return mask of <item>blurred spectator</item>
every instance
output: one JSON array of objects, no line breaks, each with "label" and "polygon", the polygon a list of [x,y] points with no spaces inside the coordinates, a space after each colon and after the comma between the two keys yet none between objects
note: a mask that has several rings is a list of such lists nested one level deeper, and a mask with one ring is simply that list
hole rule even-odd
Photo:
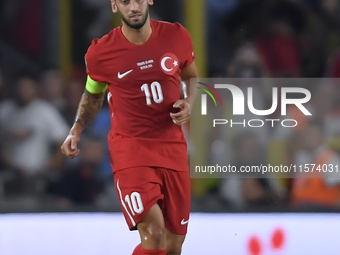
[{"label": "blurred spectator", "polygon": [[66,169],[59,181],[51,185],[49,189],[49,193],[56,195],[58,198],[58,204],[63,207],[72,205],[73,204],[94,204],[103,188],[100,180],[99,167],[104,157],[104,151],[100,139],[93,137],[85,137],[84,140],[80,146],[81,151],[79,164],[68,169]]},{"label": "blurred spectator", "polygon": [[306,8],[308,15],[306,18],[307,25],[305,30],[310,39],[311,49],[307,57],[303,63],[305,71],[309,77],[318,77],[326,75],[328,76],[333,74],[327,73],[326,66],[329,65],[331,60],[332,69],[337,66],[336,63],[336,59],[330,59],[330,56],[340,47],[340,33],[339,35],[340,27],[340,6],[338,0],[317,0],[312,3],[310,1],[310,8]]},{"label": "blurred spectator", "polygon": [[180,22],[183,24],[184,19],[183,15],[181,15],[183,12],[183,1],[179,0],[174,0],[170,1],[154,1],[154,5],[150,10],[152,19],[157,19],[157,15],[160,18],[158,19],[170,22]]},{"label": "blurred spectator", "polygon": [[340,80],[334,80],[324,79],[319,85],[315,91],[315,94],[319,96],[317,96],[312,99],[313,107],[313,117],[322,120],[324,123],[324,131],[323,129],[324,135],[328,138],[333,137],[333,138],[340,135],[340,107],[339,100],[340,92],[338,88],[340,84],[339,85]]},{"label": "blurred spectator", "polygon": [[101,142],[103,149],[104,156],[99,166],[99,171],[102,177],[108,177],[111,182],[112,178],[112,172],[109,154],[107,139],[108,134],[111,128],[111,118],[108,105],[107,104],[107,100],[104,100],[104,101],[103,105],[98,114],[94,120],[90,125],[87,130],[88,133],[93,134],[99,138]]},{"label": "blurred spectator", "polygon": [[0,68],[0,102],[1,102],[6,99],[8,98],[8,93],[5,83],[2,71],[1,70]]},{"label": "blurred spectator", "polygon": [[[8,96],[4,81],[3,76],[1,69],[0,70],[0,103],[6,99],[7,99]],[[0,171],[3,171],[5,167],[5,164],[4,159],[5,158],[1,157],[1,151],[3,151],[1,141],[0,144]],[[1,132],[0,134],[0,140],[1,138]]]},{"label": "blurred spectator", "polygon": [[322,23],[324,36],[322,39],[324,44],[322,45],[325,49],[326,58],[327,57],[332,54],[335,50],[339,48],[340,44],[340,37],[339,33],[340,27],[340,5],[338,0],[319,0],[319,6],[320,23]]},{"label": "blurred spectator", "polygon": [[62,117],[52,105],[37,98],[38,90],[38,85],[35,79],[27,75],[23,75],[17,79],[15,86],[15,97],[0,104],[0,122],[1,146],[3,150],[1,154],[8,167],[8,168],[17,170],[21,174],[29,176],[41,173],[50,169],[61,167],[63,159],[59,146],[68,133],[69,128]]},{"label": "blurred spectator", "polygon": [[207,31],[208,55],[207,53],[210,77],[220,70],[227,64],[226,61],[232,53],[230,42],[230,38],[228,38],[228,31],[225,30],[224,23],[227,17],[229,17],[232,12],[237,4],[238,1],[234,0],[207,0],[206,3],[208,23],[207,26]]},{"label": "blurred spectator", "polygon": [[333,55],[331,58],[330,64],[328,70],[326,72],[326,77],[335,78],[340,78],[340,50],[337,50]]},{"label": "blurred spectator", "polygon": [[[234,206],[241,208],[253,206],[269,205],[277,202],[281,200],[278,195],[275,182],[271,179],[265,179],[266,176],[258,176],[261,178],[249,178],[232,178],[223,179],[220,184],[220,193],[222,198],[230,203]],[[243,166],[259,166],[266,162],[263,149],[260,146],[254,135],[250,134],[244,134],[238,137],[235,142],[235,156],[234,161],[231,165],[239,169]]]},{"label": "blurred spectator", "polygon": [[[259,53],[254,44],[248,42],[237,49],[234,57],[228,70],[228,77],[236,78],[233,83],[241,89],[244,95],[248,95],[248,88],[253,88],[253,92],[252,99],[254,108],[259,109],[270,109],[272,105],[272,86],[269,82],[269,79],[258,79],[261,78],[269,77],[269,73],[266,68]],[[237,128],[241,126],[236,124],[232,131],[238,134],[246,130],[257,133],[255,134],[259,139],[261,146],[265,145],[269,138],[268,134],[270,131],[270,126],[266,125],[260,128],[254,128],[246,125],[242,128]],[[242,123],[243,121],[247,121],[254,118],[254,114],[249,111],[248,107],[245,107],[245,115],[238,115],[230,116],[234,122]],[[267,117],[265,116],[256,116],[256,119],[260,119],[264,121]],[[232,101],[230,98],[228,102]]]},{"label": "blurred spectator", "polygon": [[[324,122],[324,135],[327,137],[334,137],[340,135],[340,113],[339,96],[338,85],[339,81],[322,79],[306,79],[302,80],[299,80],[298,87],[303,87],[309,89],[312,95],[319,95],[317,96],[312,96],[311,100],[303,105],[312,114],[313,118],[319,119]],[[293,136],[302,135],[310,117],[305,115],[299,108],[294,105],[289,105],[287,108],[287,119],[295,119],[299,124],[293,128],[287,128],[280,126],[275,130],[274,135],[277,139],[289,139]]]},{"label": "blurred spectator", "polygon": [[78,107],[79,101],[85,89],[85,82],[81,81],[80,79],[72,78],[66,83],[65,97],[66,99],[66,110],[64,113],[64,117],[69,125],[71,126],[74,124],[76,112]]},{"label": "blurred spectator", "polygon": [[64,96],[64,92],[65,86],[63,78],[58,70],[52,69],[51,70],[45,71],[42,76],[41,81],[41,88],[42,86],[41,94],[40,96],[55,107],[62,115],[66,110],[66,100]]},{"label": "blurred spectator", "polygon": [[89,42],[93,40],[93,38],[99,38],[103,36],[108,32],[110,28],[110,24],[112,20],[112,11],[110,7],[110,2],[105,0],[82,0],[85,6],[86,5],[91,10],[96,12],[96,16],[95,14],[92,22],[87,30],[87,41]]},{"label": "blurred spectator", "polygon": [[265,66],[261,56],[256,48],[253,43],[247,42],[237,49],[234,57],[228,70],[228,77],[243,78],[257,78],[268,77],[269,73]]},{"label": "blurred spectator", "polygon": [[267,21],[262,24],[263,25],[262,29],[255,39],[257,48],[258,48],[260,53],[264,60],[266,66],[274,77],[297,77],[301,76],[301,60],[299,36],[303,25],[303,14],[297,4],[287,1],[276,1],[269,10]]},{"label": "blurred spectator", "polygon": [[[297,167],[297,174],[293,182],[291,194],[291,200],[294,205],[299,207],[320,206],[340,208],[340,170],[339,172],[340,159],[336,152],[329,148],[325,145],[324,129],[323,122],[319,120],[313,120],[308,123],[303,134],[303,148],[300,152],[296,153],[294,163]],[[300,166],[303,168],[300,170]]]},{"label": "blurred spectator", "polygon": [[18,0],[2,0],[0,4],[0,39],[13,47],[17,47],[22,52],[26,55],[37,60],[40,56],[42,46],[43,14],[43,0],[37,0],[26,1]]}]

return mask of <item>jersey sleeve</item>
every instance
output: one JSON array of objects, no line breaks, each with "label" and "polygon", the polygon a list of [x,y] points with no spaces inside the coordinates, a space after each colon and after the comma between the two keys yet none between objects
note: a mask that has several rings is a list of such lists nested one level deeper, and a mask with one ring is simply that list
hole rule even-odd
[{"label": "jersey sleeve", "polygon": [[98,39],[94,39],[91,44],[86,54],[85,53],[85,58],[86,70],[89,77],[93,80],[97,82],[103,83],[107,83],[105,76],[102,72],[102,70],[103,70],[101,66],[100,55],[98,44]]},{"label": "jersey sleeve", "polygon": [[183,26],[178,23],[175,23],[179,26],[181,43],[182,47],[181,47],[183,59],[181,62],[181,69],[191,64],[195,59],[195,55],[193,46],[193,42],[191,37],[188,31]]}]

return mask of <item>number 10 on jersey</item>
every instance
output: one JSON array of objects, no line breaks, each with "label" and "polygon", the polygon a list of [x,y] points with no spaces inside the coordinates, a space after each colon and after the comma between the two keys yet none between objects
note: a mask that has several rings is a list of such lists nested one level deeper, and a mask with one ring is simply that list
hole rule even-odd
[{"label": "number 10 on jersey", "polygon": [[[147,106],[152,104],[151,95],[152,93],[152,98],[154,102],[159,104],[160,103],[164,100],[163,95],[162,88],[160,83],[155,81],[151,85],[149,89],[149,84],[143,84],[141,87],[141,91],[145,92]],[[150,94],[150,89],[151,87],[151,92]]]}]

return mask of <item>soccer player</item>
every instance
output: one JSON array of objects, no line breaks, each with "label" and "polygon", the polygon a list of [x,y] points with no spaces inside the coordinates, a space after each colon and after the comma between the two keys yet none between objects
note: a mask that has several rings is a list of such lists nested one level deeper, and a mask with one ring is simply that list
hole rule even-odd
[{"label": "soccer player", "polygon": [[[112,128],[108,137],[108,141],[115,185],[125,218],[130,230],[138,229],[141,239],[141,244],[137,246],[133,254],[148,254],[153,255],[180,254],[187,230],[190,207],[190,181],[187,160],[187,146],[180,126],[190,121],[190,101],[193,97],[193,88],[190,96],[190,78],[198,77],[197,69],[194,60],[193,43],[187,30],[177,23],[173,24],[151,20],[149,16],[149,6],[153,4],[153,0],[111,0],[112,11],[120,15],[123,24],[100,39],[94,39],[85,56],[88,78],[85,91],[81,98],[75,122],[62,147],[63,153],[71,158],[78,156],[80,151],[77,147],[81,132],[93,119],[101,107],[106,90],[108,95]],[[187,85],[188,98],[180,99],[180,77]]]}]

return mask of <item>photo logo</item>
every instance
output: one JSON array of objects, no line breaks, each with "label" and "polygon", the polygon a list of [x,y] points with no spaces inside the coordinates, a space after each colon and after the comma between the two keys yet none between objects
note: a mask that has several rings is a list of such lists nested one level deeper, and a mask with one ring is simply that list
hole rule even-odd
[{"label": "photo logo", "polygon": [[[233,115],[245,115],[245,101],[247,101],[248,110],[253,114],[259,116],[265,116],[273,114],[278,108],[279,95],[277,87],[272,88],[272,104],[269,109],[263,110],[255,109],[253,101],[253,88],[248,86],[246,98],[241,89],[235,85],[227,84],[215,84],[214,87],[201,82],[196,82],[210,89],[218,98],[222,107],[221,98],[215,89],[227,89],[232,94],[232,99]],[[304,88],[292,87],[281,87],[280,96],[281,103],[280,101],[281,116],[287,116],[287,105],[294,105],[306,116],[310,116],[312,115],[303,104],[307,103],[311,100],[311,95],[310,91]],[[207,93],[201,95],[201,115],[207,115],[207,94],[211,96],[216,106],[217,104],[215,99],[210,91],[204,88],[198,87],[197,88]],[[292,119],[281,120],[283,127],[294,127],[298,125],[297,120]],[[260,127],[264,125],[264,121],[260,119],[253,119],[248,121],[249,127]],[[230,121],[223,119],[214,119],[213,126],[220,124],[234,123],[231,119]],[[280,121],[280,119],[266,119],[265,121],[271,122],[273,127],[275,121]],[[289,98],[289,94],[293,94],[300,94],[299,98]],[[246,120],[243,122],[236,124],[245,124],[242,126],[246,126]],[[295,123],[292,125],[285,125],[286,122]],[[259,125],[251,125],[255,122],[259,122]]]},{"label": "photo logo", "polygon": [[[202,104],[202,110],[201,108],[202,115],[206,115],[207,113],[207,96],[206,94],[202,94],[201,96]],[[219,101],[222,107],[222,102],[220,97],[216,90],[211,86],[207,84],[201,82],[197,82],[197,83],[207,87],[208,88],[216,95],[219,100]],[[208,90],[200,87],[196,87],[199,89],[207,93],[213,100],[215,104],[216,107],[217,105],[216,101],[215,99],[211,92]]]}]

